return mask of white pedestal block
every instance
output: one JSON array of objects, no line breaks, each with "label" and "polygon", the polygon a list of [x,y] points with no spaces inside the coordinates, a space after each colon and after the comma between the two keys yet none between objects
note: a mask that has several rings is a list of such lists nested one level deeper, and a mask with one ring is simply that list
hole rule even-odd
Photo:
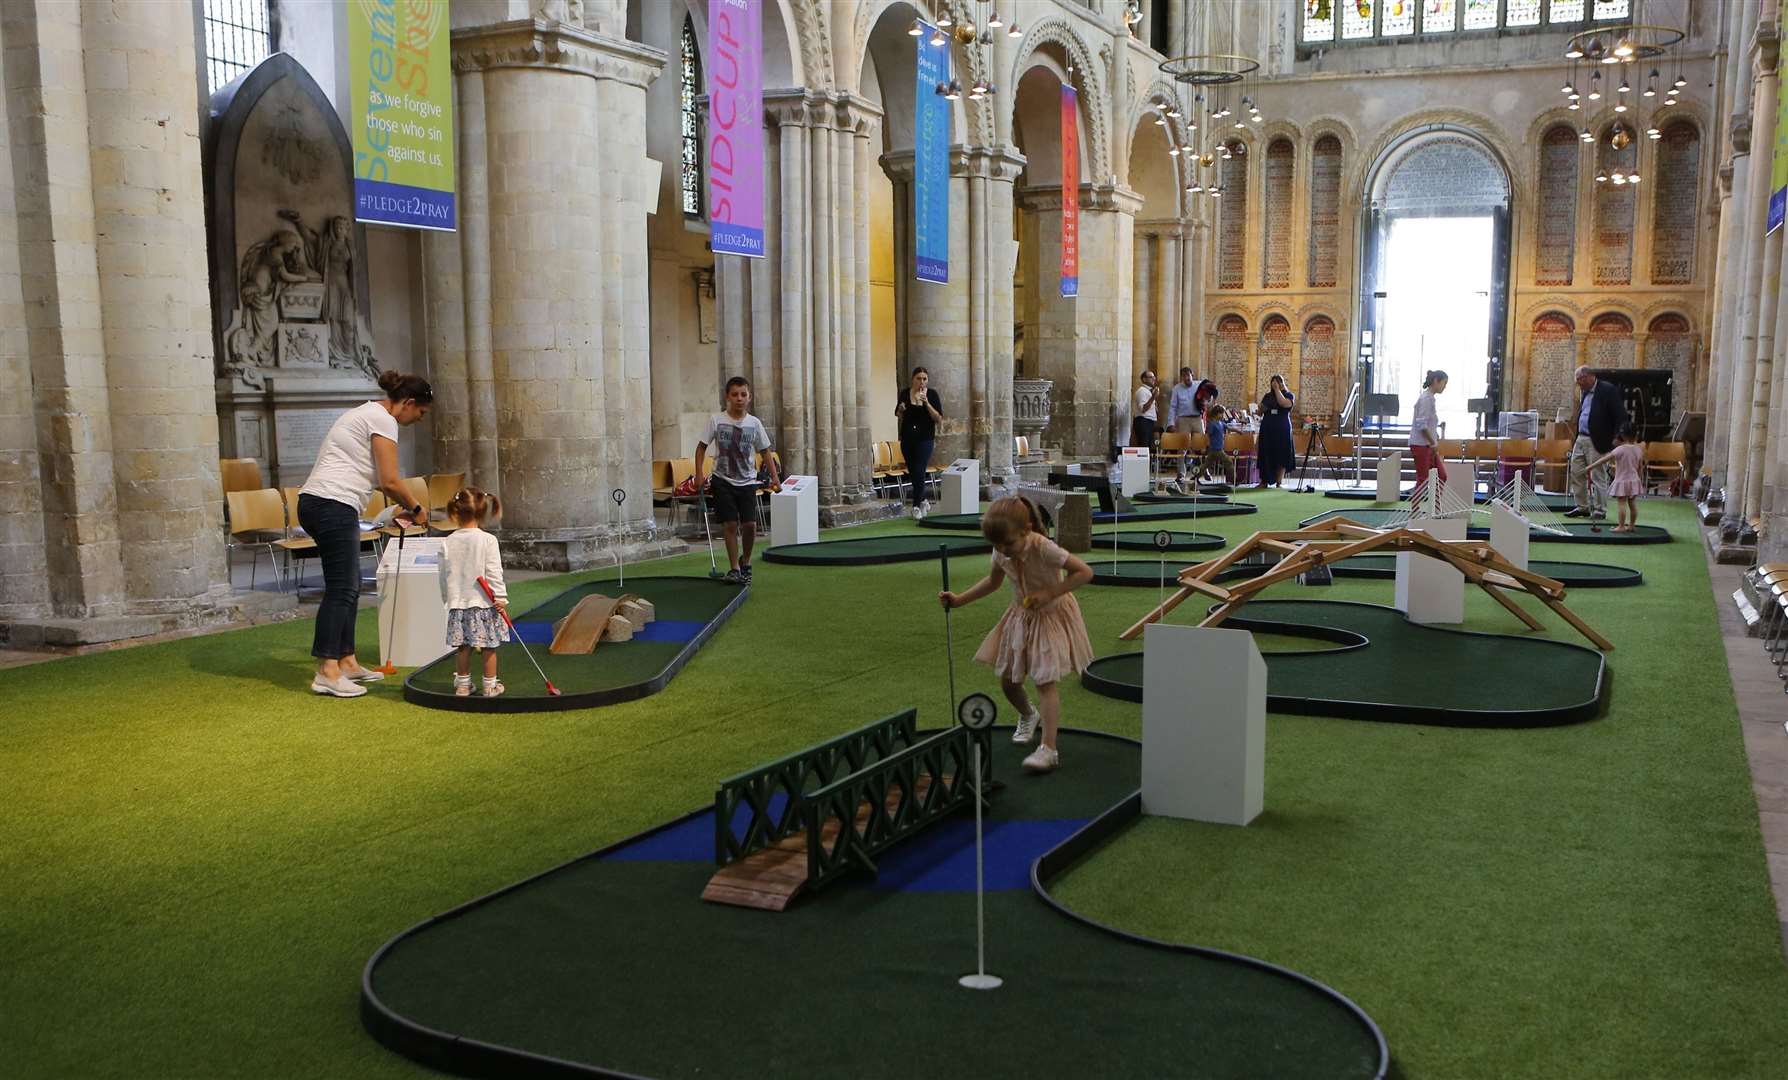
[{"label": "white pedestal block", "polygon": [[979,493],[979,459],[955,459],[941,476],[941,506],[937,512],[945,514],[975,514],[980,512]]},{"label": "white pedestal block", "polygon": [[1401,475],[1403,456],[1400,452],[1381,459],[1377,467],[1377,482],[1376,501],[1380,503],[1396,503],[1400,498]]},{"label": "white pedestal block", "polygon": [[[1401,552],[1396,555],[1395,596],[1394,605],[1414,622],[1426,624],[1455,624],[1463,622],[1464,577],[1458,570],[1440,560],[1417,554]],[[1413,519],[1408,527],[1444,540],[1462,540],[1466,538],[1466,521],[1462,519]]]},{"label": "white pedestal block", "polygon": [[1489,542],[1493,549],[1519,568],[1526,569],[1529,564],[1530,529],[1526,520],[1497,501],[1490,504],[1491,521]]},{"label": "white pedestal block", "polygon": [[1266,667],[1249,631],[1216,628],[1211,629],[1154,623],[1144,633],[1144,701],[1141,800],[1144,813],[1224,824],[1247,825],[1263,807]]},{"label": "white pedestal block", "polygon": [[445,644],[446,610],[438,578],[443,541],[439,538],[416,537],[404,540],[401,567],[398,563],[398,543],[394,540],[387,542],[377,568],[379,658],[400,667],[420,667],[450,651]]},{"label": "white pedestal block", "polygon": [[771,513],[771,543],[776,546],[817,542],[819,537],[817,510],[817,498],[818,484],[816,476],[793,475],[782,478],[781,490],[770,495]]},{"label": "white pedestal block", "polygon": [[1120,492],[1126,497],[1148,492],[1150,485],[1150,449],[1145,447],[1127,447],[1122,449],[1120,457],[1121,471]]}]

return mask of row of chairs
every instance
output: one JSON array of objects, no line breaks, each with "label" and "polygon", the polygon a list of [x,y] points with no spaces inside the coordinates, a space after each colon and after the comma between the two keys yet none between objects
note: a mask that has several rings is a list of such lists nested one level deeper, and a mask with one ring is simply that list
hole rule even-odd
[{"label": "row of chairs", "polygon": [[[651,466],[652,495],[654,506],[665,506],[671,509],[674,529],[682,512],[696,513],[699,506],[699,496],[677,494],[678,489],[695,475],[694,458],[655,459]],[[773,450],[768,453],[774,462],[777,476],[785,475],[779,453]],[[769,497],[768,486],[759,488],[757,493],[760,503]]]},{"label": "row of chairs", "polygon": [[[227,557],[232,561],[237,548],[251,548],[251,591],[256,583],[260,554],[266,553],[283,590],[293,560],[313,557],[316,549],[315,541],[304,534],[298,520],[299,487],[227,490],[225,498],[228,515]],[[402,479],[412,506],[420,504],[428,510],[429,522],[427,526],[390,526],[362,531],[362,548],[378,555],[382,541],[402,534],[408,537],[453,531],[460,526],[446,517],[445,506],[465,483],[464,472]],[[391,503],[382,492],[373,492],[361,515],[364,520],[376,519]]]}]

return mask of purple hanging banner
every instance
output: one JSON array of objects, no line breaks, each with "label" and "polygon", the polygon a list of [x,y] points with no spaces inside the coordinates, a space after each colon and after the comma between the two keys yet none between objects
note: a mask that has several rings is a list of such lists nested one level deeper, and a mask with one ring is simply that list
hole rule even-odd
[{"label": "purple hanging banner", "polygon": [[764,118],[762,100],[761,0],[709,0],[708,68],[709,108],[707,168],[712,252],[760,258],[764,255],[763,179],[764,175]]}]

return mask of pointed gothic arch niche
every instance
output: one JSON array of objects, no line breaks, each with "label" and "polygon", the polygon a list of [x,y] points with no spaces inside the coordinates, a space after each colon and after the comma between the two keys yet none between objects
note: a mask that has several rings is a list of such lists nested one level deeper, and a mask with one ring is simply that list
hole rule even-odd
[{"label": "pointed gothic arch niche", "polygon": [[1372,391],[1398,395],[1404,413],[1414,404],[1426,369],[1443,368],[1450,373],[1451,390],[1441,401],[1441,419],[1457,431],[1473,431],[1476,420],[1467,402],[1488,396],[1492,414],[1501,408],[1500,358],[1505,354],[1510,250],[1510,174],[1506,163],[1483,136],[1460,125],[1438,123],[1416,127],[1391,142],[1370,167],[1366,185],[1368,204],[1359,325],[1374,332],[1375,354],[1362,373]]},{"label": "pointed gothic arch niche", "polygon": [[1188,251],[1180,220],[1181,192],[1171,126],[1155,124],[1156,112],[1147,111],[1138,119],[1132,136],[1130,154],[1130,185],[1143,202],[1136,213],[1132,268],[1132,377],[1152,368],[1168,383],[1187,351],[1182,342],[1184,283],[1188,275]]},{"label": "pointed gothic arch niche", "polygon": [[1262,287],[1268,289],[1285,289],[1291,286],[1291,275],[1295,173],[1295,148],[1290,138],[1281,136],[1271,140],[1266,147],[1263,166],[1262,264]]},{"label": "pointed gothic arch niche", "polygon": [[1526,407],[1538,412],[1542,421],[1564,418],[1575,403],[1575,386],[1572,376],[1578,363],[1574,320],[1564,313],[1550,310],[1536,317],[1529,330],[1527,356],[1527,384]]},{"label": "pointed gothic arch niche", "polygon": [[1573,282],[1577,229],[1577,209],[1581,142],[1576,131],[1568,125],[1558,124],[1548,129],[1542,137],[1539,152],[1538,188],[1536,195],[1537,228],[1534,284],[1542,286],[1570,286]]},{"label": "pointed gothic arch niche", "polygon": [[1216,384],[1221,392],[1229,396],[1231,407],[1245,407],[1247,390],[1251,382],[1249,375],[1249,330],[1247,321],[1240,315],[1231,313],[1220,317],[1217,323],[1211,357],[1209,378]]},{"label": "pointed gothic arch niche", "polygon": [[1695,368],[1697,343],[1687,317],[1671,311],[1654,317],[1649,324],[1644,360],[1647,369],[1665,369],[1672,372],[1672,408],[1677,414],[1697,407]]},{"label": "pointed gothic arch niche", "polygon": [[1338,282],[1340,235],[1340,199],[1343,168],[1343,151],[1340,137],[1330,133],[1318,137],[1312,146],[1310,174],[1308,248],[1308,285],[1312,288],[1335,288]]},{"label": "pointed gothic arch niche", "polygon": [[[1653,204],[1651,280],[1653,284],[1690,284],[1694,279],[1697,259],[1698,197],[1701,168],[1700,131],[1692,121],[1677,120],[1664,127],[1657,145],[1654,174],[1650,179]],[[1686,395],[1688,382],[1678,382],[1676,393]]]},{"label": "pointed gothic arch niche", "polygon": [[[1249,383],[1250,389],[1247,400],[1256,401],[1265,396],[1270,377],[1275,373],[1291,380],[1293,373],[1293,351],[1291,327],[1286,316],[1277,313],[1266,316],[1261,325],[1253,376]],[[1295,395],[1301,393],[1301,386],[1293,384],[1290,388]]]},{"label": "pointed gothic arch niche", "polygon": [[1327,420],[1335,413],[1335,391],[1336,325],[1327,315],[1315,315],[1306,322],[1301,337],[1295,387],[1297,408],[1305,420]]}]

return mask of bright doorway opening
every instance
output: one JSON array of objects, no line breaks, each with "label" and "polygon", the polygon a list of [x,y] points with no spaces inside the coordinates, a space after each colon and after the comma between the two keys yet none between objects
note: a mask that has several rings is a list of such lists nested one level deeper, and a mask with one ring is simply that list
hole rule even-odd
[{"label": "bright doorway opening", "polygon": [[1398,394],[1403,420],[1408,421],[1427,370],[1442,369],[1450,376],[1447,390],[1436,400],[1445,438],[1469,438],[1475,434],[1476,417],[1467,405],[1472,398],[1486,398],[1490,351],[1496,220],[1486,213],[1481,216],[1392,218],[1385,241],[1382,283],[1381,331],[1374,382],[1377,392]]}]

